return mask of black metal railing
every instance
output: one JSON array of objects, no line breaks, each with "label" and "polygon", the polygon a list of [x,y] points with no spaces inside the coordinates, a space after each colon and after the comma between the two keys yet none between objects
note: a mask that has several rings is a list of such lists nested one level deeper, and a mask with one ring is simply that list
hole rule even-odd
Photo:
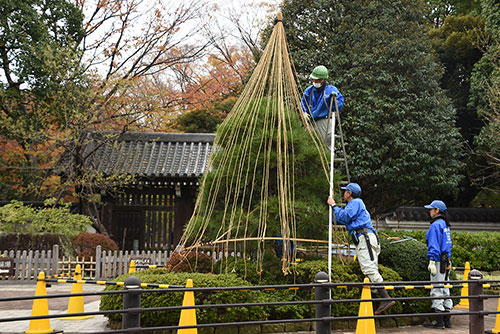
[{"label": "black metal railing", "polygon": [[[463,288],[467,282],[468,288],[468,296],[450,296],[445,298],[456,299],[466,299],[470,301],[469,311],[453,312],[450,316],[468,315],[470,320],[469,329],[470,334],[484,334],[484,316],[490,314],[499,314],[499,311],[484,311],[484,300],[491,298],[499,298],[499,295],[487,295],[483,293],[483,287],[500,287],[499,280],[483,280],[480,271],[472,270],[469,274],[468,280],[435,282],[425,281],[370,283],[329,283],[327,273],[317,273],[314,284],[305,284],[256,286],[196,288],[192,287],[172,286],[167,289],[159,288],[155,284],[141,283],[138,277],[132,276],[128,277],[121,285],[114,282],[107,283],[123,286],[123,290],[79,293],[70,293],[34,296],[0,298],[0,302],[7,302],[29,300],[119,294],[123,295],[123,309],[66,314],[67,317],[94,315],[101,315],[122,314],[122,329],[110,330],[103,332],[93,332],[93,334],[103,333],[143,333],[164,330],[173,330],[177,329],[255,325],[312,322],[316,322],[316,333],[321,334],[331,334],[331,323],[337,321],[413,317],[433,317],[436,313],[422,313],[331,317],[331,305],[338,303],[356,303],[391,300],[398,301],[419,301],[440,299],[444,297],[421,297],[367,298],[335,300],[330,298],[331,289],[342,288],[383,288],[388,290],[403,289],[427,289],[443,287]],[[141,328],[140,323],[141,314],[145,312],[160,311],[168,312],[176,310],[251,307],[257,307],[261,306],[272,307],[298,304],[315,306],[315,318],[230,322],[176,326],[175,325]],[[211,292],[246,290],[279,290],[282,289],[296,290],[301,289],[315,289],[315,300],[310,300],[256,303],[240,303],[201,305],[171,306],[147,308],[141,308],[141,296],[146,293]],[[61,314],[51,315],[47,315],[16,317],[0,319],[0,323],[16,321],[61,318]],[[96,281],[47,279],[46,281],[57,283],[89,283],[96,284]],[[141,289],[147,286],[154,289]]]}]

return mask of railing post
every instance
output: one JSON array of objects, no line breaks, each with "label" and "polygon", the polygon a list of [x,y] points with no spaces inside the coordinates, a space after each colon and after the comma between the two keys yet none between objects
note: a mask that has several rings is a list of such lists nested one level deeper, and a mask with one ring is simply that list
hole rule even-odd
[{"label": "railing post", "polygon": [[[320,318],[331,317],[331,304],[327,303],[319,303],[315,305],[315,317]],[[319,286],[315,288],[315,301],[323,301],[325,302],[330,300],[330,287]],[[316,334],[331,334],[331,325],[329,321],[316,321]],[[329,282],[329,278],[327,273],[323,272],[320,272],[315,275],[315,283],[325,284]]]},{"label": "railing post", "polygon": [[[473,312],[484,311],[484,303],[482,298],[478,298],[478,296],[483,294],[483,285],[481,281],[484,275],[478,270],[474,269],[470,271],[468,278],[469,281],[473,280],[475,282],[469,282],[468,293],[470,297],[474,297],[469,300],[469,311]],[[484,334],[484,315],[476,314],[469,314],[469,334]]]},{"label": "railing post", "polygon": [[[141,313],[139,309],[141,305],[140,306],[141,294],[141,284],[140,279],[135,276],[130,276],[125,280],[124,285],[124,289],[129,291],[123,295],[123,309],[128,312],[123,313],[122,322],[122,329],[140,328],[140,317]],[[128,333],[135,333],[133,331]]]}]

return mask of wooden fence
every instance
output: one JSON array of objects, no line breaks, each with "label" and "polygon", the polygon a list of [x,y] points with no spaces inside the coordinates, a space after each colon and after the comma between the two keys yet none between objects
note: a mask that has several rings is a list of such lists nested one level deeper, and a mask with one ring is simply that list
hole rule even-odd
[{"label": "wooden fence", "polygon": [[[103,251],[99,245],[96,249],[96,258],[87,259],[72,257],[59,256],[59,246],[55,245],[52,250],[46,251],[0,251],[0,256],[13,259],[13,266],[12,275],[7,276],[3,276],[3,279],[27,281],[35,280],[40,271],[45,272],[47,276],[51,276],[56,275],[66,277],[72,277],[74,269],[78,263],[81,266],[83,279],[113,279],[118,276],[128,272],[130,261],[135,260],[137,264],[164,265],[167,263],[172,251]],[[211,256],[216,261],[224,256],[222,252],[212,253],[208,250],[207,255]],[[231,252],[230,256],[234,256],[234,252]]]}]

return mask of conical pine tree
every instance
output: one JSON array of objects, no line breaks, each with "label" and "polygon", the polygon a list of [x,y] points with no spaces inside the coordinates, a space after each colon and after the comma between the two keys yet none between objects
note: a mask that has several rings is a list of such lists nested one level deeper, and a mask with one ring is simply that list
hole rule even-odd
[{"label": "conical pine tree", "polygon": [[296,257],[294,242],[306,238],[326,239],[328,218],[326,212],[326,197],[328,193],[328,178],[327,153],[322,143],[300,110],[300,99],[289,56],[282,22],[278,19],[263,54],[243,92],[225,121],[219,126],[214,144],[214,150],[209,161],[208,171],[202,183],[193,216],[187,226],[180,244],[183,249],[207,245],[226,251],[233,250],[242,252],[244,260],[249,256],[255,259],[260,270],[266,242],[282,241],[282,270],[287,274]]}]

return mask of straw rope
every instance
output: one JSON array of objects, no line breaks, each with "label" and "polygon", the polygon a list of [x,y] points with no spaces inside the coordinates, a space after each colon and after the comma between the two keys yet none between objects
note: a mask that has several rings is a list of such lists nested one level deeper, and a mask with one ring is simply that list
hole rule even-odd
[{"label": "straw rope", "polygon": [[[295,263],[296,249],[290,241],[307,240],[296,237],[297,223],[295,215],[295,171],[294,152],[292,124],[298,115],[318,152],[325,178],[329,178],[327,153],[322,140],[318,136],[300,108],[301,95],[299,95],[292,63],[288,49],[280,12],[272,33],[262,55],[249,80],[228,116],[218,129],[214,143],[214,149],[209,160],[206,173],[202,181],[192,217],[186,227],[178,248],[186,250],[209,244],[227,249],[231,247],[241,249],[245,260],[247,256],[247,251],[251,248],[258,264],[258,270],[262,271],[262,263],[266,240],[283,240],[282,271],[288,274],[291,263]],[[281,229],[281,238],[271,239],[268,234],[268,218],[270,194],[276,194],[278,199],[278,213]],[[207,230],[216,213],[220,225],[214,240],[207,240]],[[271,162],[275,163],[277,178],[270,179],[273,174]],[[224,203],[223,210],[216,210],[216,204]],[[251,221],[251,217],[258,216],[258,225]],[[259,123],[261,116],[264,122]],[[263,160],[262,165],[256,162]],[[290,117],[293,112],[295,118]]]}]

